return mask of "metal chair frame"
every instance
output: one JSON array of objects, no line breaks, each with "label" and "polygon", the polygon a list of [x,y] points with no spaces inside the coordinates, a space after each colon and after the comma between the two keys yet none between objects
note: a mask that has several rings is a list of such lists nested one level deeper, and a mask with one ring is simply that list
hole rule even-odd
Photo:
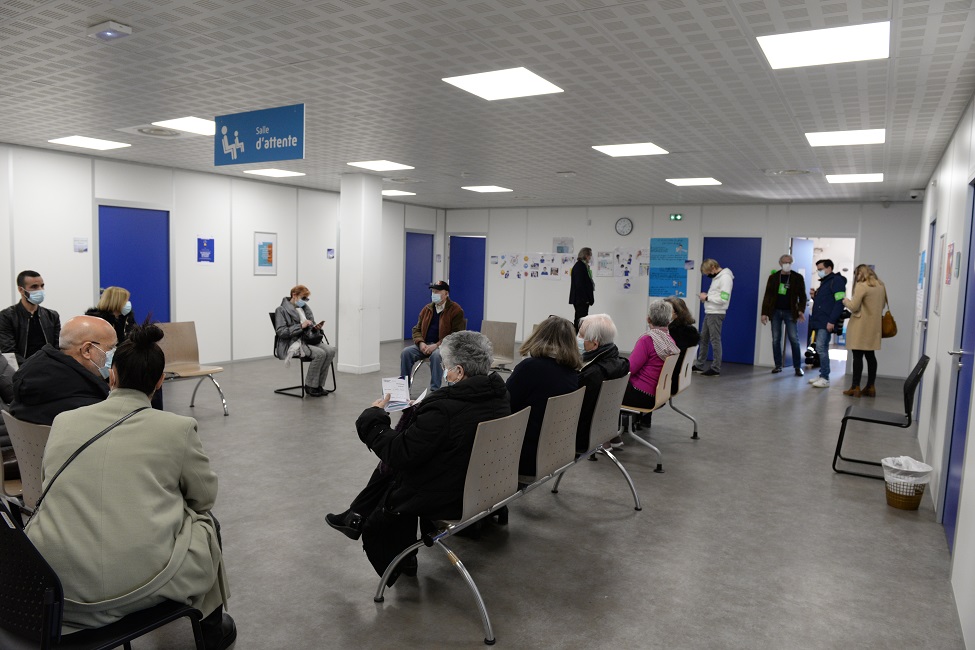
[{"label": "metal chair frame", "polygon": [[[296,386],[275,389],[273,393],[290,396],[302,399],[306,396],[305,385],[305,364],[310,362],[314,359],[309,356],[294,356],[293,359],[299,360],[299,372],[300,384]],[[333,385],[332,389],[322,389],[327,393],[331,393],[337,391],[337,384],[333,359],[330,363],[330,373]],[[270,319],[273,327],[275,323],[274,318],[274,312],[269,312]],[[327,346],[331,344],[323,332],[323,339]],[[277,340],[277,335],[275,335],[275,347]],[[299,395],[293,391],[300,391]]]},{"label": "metal chair frame", "polygon": [[[191,396],[190,407],[194,407],[197,391],[204,380],[209,379],[218,391],[225,416],[229,416],[229,408],[223,390],[212,374],[222,372],[224,368],[217,366],[204,366],[199,363],[199,352],[194,321],[171,323],[158,323],[159,327],[164,331],[164,338],[159,342],[164,352],[169,351],[164,371],[165,381],[168,382],[199,378]],[[189,342],[190,358],[186,359],[178,358],[172,353],[178,344],[166,341],[167,335],[180,342]],[[188,374],[183,374],[183,366],[187,366]],[[186,336],[191,329],[193,337]]]}]

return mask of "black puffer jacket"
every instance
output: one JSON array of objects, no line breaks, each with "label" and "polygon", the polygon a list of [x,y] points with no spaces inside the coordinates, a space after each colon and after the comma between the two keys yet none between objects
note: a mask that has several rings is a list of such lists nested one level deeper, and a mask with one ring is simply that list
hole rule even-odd
[{"label": "black puffer jacket", "polygon": [[378,457],[398,474],[386,504],[398,512],[434,519],[453,519],[462,514],[464,485],[477,427],[480,422],[511,415],[506,383],[495,373],[485,376],[473,376],[429,394],[417,408],[413,422],[405,431],[397,432],[391,426],[389,414],[377,407],[366,408],[357,420],[356,427],[360,438]]},{"label": "black puffer jacket", "polygon": [[20,366],[13,379],[14,400],[10,408],[11,414],[18,419],[44,425],[51,425],[54,418],[62,412],[104,401],[110,391],[106,381],[86,369],[74,359],[51,345],[46,345]]},{"label": "black puffer jacket", "polygon": [[580,372],[579,387],[587,387],[580,415],[576,439],[576,450],[580,453],[588,452],[589,436],[590,427],[603,380],[615,379],[625,376],[629,371],[629,360],[620,357],[616,344],[609,343],[583,355],[584,365]]}]

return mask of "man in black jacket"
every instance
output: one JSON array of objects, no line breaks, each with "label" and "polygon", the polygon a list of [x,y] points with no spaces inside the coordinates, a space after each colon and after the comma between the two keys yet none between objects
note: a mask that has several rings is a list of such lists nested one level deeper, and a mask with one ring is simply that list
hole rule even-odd
[{"label": "man in black jacket", "polygon": [[579,250],[577,261],[570,272],[570,284],[569,303],[574,306],[574,326],[578,332],[580,319],[588,314],[589,307],[594,304],[594,283],[590,266],[593,249],[586,247]]},{"label": "man in black jacket", "polygon": [[782,330],[784,325],[791,346],[793,367],[796,376],[803,376],[804,372],[802,368],[803,357],[800,348],[796,324],[803,322],[806,303],[806,292],[802,274],[792,271],[793,257],[787,253],[779,258],[780,270],[769,275],[761,309],[761,321],[764,326],[771,320],[772,326],[773,358],[774,362],[773,374],[780,373],[783,365]]},{"label": "man in black jacket", "polygon": [[58,312],[39,306],[44,299],[45,295],[43,278],[36,271],[26,270],[17,275],[17,287],[21,297],[19,302],[5,309],[0,312],[0,352],[5,353],[14,352],[18,364],[21,364],[46,344],[57,346],[61,328]]},{"label": "man in black jacket", "polygon": [[14,399],[9,412],[18,419],[44,425],[51,425],[55,417],[62,412],[100,402],[107,397],[109,390],[106,380],[117,341],[117,336],[111,324],[100,318],[89,316],[80,316],[68,319],[61,333],[59,348],[47,344],[22,365],[13,377]]}]

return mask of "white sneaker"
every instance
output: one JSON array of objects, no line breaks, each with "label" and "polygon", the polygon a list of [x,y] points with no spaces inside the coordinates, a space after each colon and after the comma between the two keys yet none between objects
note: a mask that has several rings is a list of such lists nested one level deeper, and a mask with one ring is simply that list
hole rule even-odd
[{"label": "white sneaker", "polygon": [[815,381],[811,383],[811,387],[821,388],[825,388],[830,386],[829,381],[819,376]]},{"label": "white sneaker", "polygon": [[812,384],[816,382],[820,377],[818,374],[808,379],[808,383]]}]

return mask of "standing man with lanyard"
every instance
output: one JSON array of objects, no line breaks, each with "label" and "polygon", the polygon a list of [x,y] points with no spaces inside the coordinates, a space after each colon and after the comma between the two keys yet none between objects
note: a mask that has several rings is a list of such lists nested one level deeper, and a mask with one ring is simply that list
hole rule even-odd
[{"label": "standing man with lanyard", "polygon": [[780,257],[779,262],[781,270],[773,272],[768,279],[762,305],[761,320],[763,326],[771,320],[774,364],[773,374],[781,372],[783,364],[782,329],[784,325],[791,345],[793,366],[796,376],[803,376],[802,361],[798,337],[797,323],[803,323],[806,300],[803,274],[791,272],[793,259],[791,255],[785,254]]},{"label": "standing man with lanyard", "polygon": [[594,304],[594,284],[590,265],[592,257],[592,248],[584,247],[579,250],[577,261],[570,272],[570,284],[569,303],[573,305],[575,311],[573,325],[578,333],[580,319],[588,315],[589,307]]},{"label": "standing man with lanyard", "polygon": [[841,318],[847,281],[845,277],[833,271],[833,260],[823,259],[816,262],[817,271],[820,281],[819,288],[813,291],[813,305],[809,325],[815,332],[815,347],[820,359],[820,377],[810,379],[810,384],[817,388],[829,388],[830,361],[829,356],[829,344],[831,336]]},{"label": "standing man with lanyard", "polygon": [[25,270],[17,275],[17,286],[20,297],[19,302],[0,312],[0,353],[14,353],[18,364],[23,364],[25,360],[47,344],[57,347],[61,328],[58,312],[40,306],[45,297],[44,280],[37,271]]}]

